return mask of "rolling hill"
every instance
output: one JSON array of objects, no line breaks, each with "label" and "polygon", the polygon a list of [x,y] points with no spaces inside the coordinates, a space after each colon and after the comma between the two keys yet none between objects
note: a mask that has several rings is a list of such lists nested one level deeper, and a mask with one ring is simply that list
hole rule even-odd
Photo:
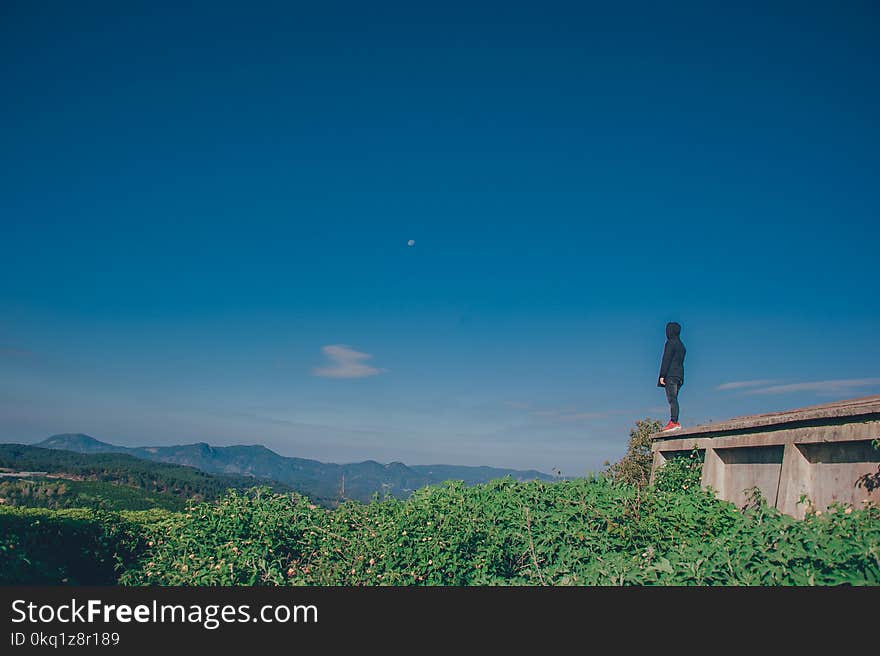
[{"label": "rolling hill", "polygon": [[279,492],[290,489],[282,484],[246,476],[210,474],[192,467],[146,460],[128,454],[111,452],[98,446],[96,453],[85,453],[17,444],[0,444],[0,498],[5,505],[58,508],[73,507],[98,507],[117,510],[139,510],[155,507],[178,510],[183,508],[187,500],[210,500],[221,496],[228,488],[245,489],[258,484],[270,484]]}]

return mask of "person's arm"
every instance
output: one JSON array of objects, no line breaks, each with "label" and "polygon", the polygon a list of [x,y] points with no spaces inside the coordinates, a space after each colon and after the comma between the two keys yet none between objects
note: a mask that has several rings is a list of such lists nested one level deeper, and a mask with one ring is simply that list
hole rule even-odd
[{"label": "person's arm", "polygon": [[683,344],[679,344],[680,355],[680,359],[682,372],[680,385],[684,385],[684,361],[686,353],[686,349]]},{"label": "person's arm", "polygon": [[658,382],[658,386],[665,386],[665,379],[672,359],[673,351],[670,347],[670,343],[668,340],[665,344],[661,364]]}]

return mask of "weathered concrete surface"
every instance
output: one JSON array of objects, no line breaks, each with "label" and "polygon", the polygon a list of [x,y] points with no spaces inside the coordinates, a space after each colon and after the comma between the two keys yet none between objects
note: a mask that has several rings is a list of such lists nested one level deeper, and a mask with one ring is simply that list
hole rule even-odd
[{"label": "weathered concrete surface", "polygon": [[880,502],[880,490],[871,491],[857,484],[862,475],[877,473],[880,462],[880,450],[874,449],[871,442],[880,438],[880,395],[779,412],[735,418],[722,422],[688,428],[672,433],[655,433],[652,437],[653,462],[652,475],[671,457],[697,449],[704,452],[702,486],[714,488],[719,497],[742,506],[748,499],[749,490],[757,486],[770,504],[793,516],[803,517],[806,507],[798,502],[804,494],[815,508],[824,509],[836,502],[858,505],[867,500]]}]

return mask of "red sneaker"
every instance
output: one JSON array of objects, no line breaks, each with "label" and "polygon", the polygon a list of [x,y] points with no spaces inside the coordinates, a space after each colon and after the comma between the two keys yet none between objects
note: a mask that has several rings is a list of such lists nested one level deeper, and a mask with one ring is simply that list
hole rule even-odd
[{"label": "red sneaker", "polygon": [[676,422],[669,421],[665,427],[660,432],[669,432],[681,429],[681,425]]}]

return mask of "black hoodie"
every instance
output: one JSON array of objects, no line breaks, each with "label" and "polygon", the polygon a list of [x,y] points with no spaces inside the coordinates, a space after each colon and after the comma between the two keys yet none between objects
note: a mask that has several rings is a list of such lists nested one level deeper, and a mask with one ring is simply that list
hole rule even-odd
[{"label": "black hoodie", "polygon": [[[679,338],[681,330],[681,325],[673,321],[666,324],[666,330],[667,340],[665,344],[659,376],[660,378],[669,379],[678,379],[681,386],[684,382],[684,366],[683,366],[686,350],[684,345]],[[661,386],[659,380],[658,378],[658,386]]]}]

